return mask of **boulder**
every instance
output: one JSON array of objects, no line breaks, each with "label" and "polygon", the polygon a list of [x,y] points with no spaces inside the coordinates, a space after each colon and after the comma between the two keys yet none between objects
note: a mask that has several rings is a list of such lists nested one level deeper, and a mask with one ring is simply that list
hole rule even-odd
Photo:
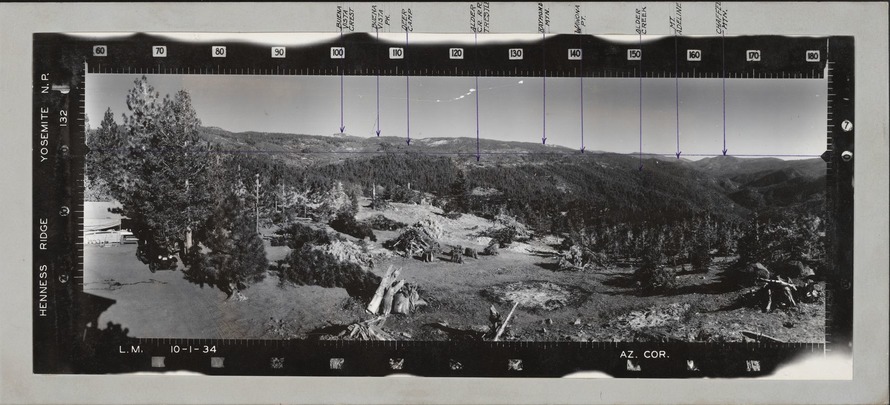
[{"label": "boulder", "polygon": [[814,271],[807,265],[800,261],[795,260],[787,263],[783,266],[782,273],[783,276],[794,279],[805,279],[810,278],[815,276]]},{"label": "boulder", "polygon": [[745,272],[757,277],[769,278],[771,274],[769,270],[762,264],[758,262],[750,265],[746,267]]},{"label": "boulder", "polygon": [[758,285],[763,283],[757,279],[770,279],[772,273],[768,270],[766,266],[758,262],[759,263],[754,263],[742,268],[742,272],[746,275],[739,280],[739,281],[744,284],[752,283]]}]

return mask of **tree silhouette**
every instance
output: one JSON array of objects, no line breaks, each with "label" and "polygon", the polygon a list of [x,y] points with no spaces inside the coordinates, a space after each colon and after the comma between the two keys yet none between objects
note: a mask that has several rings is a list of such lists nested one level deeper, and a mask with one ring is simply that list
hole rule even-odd
[{"label": "tree silhouette", "polygon": [[133,233],[139,240],[138,258],[151,267],[160,260],[178,252],[186,268],[186,278],[196,283],[214,285],[230,295],[263,278],[268,266],[252,212],[253,205],[247,203],[245,190],[239,190],[240,172],[231,168],[231,159],[218,155],[211,156],[211,146],[201,139],[199,132],[200,123],[188,92],[182,89],[173,96],[160,97],[144,76],[136,81],[126,97],[128,112],[123,115],[123,123],[118,125],[108,109],[98,129],[88,137],[87,178],[105,184],[109,194],[121,204],[120,214],[131,219]]},{"label": "tree silhouette", "polygon": [[[200,141],[198,130],[200,124],[187,92],[181,90],[173,97],[161,98],[144,76],[137,80],[127,96],[128,114],[124,114],[122,125],[116,125],[110,110],[106,111],[103,121],[88,142],[88,178],[104,180],[110,195],[122,204],[121,214],[133,220],[133,232],[140,240],[162,253],[175,251],[177,244],[185,238],[186,230],[204,221],[210,213],[207,188],[211,185],[207,173],[208,147]],[[153,260],[155,254],[148,254],[148,260]]]}]

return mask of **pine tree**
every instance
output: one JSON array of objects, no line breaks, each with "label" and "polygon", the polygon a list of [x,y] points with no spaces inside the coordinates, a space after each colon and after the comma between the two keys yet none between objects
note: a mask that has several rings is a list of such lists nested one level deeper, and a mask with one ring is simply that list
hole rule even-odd
[{"label": "pine tree", "polygon": [[[263,278],[268,266],[261,237],[257,234],[253,206],[246,203],[247,193],[239,187],[239,170],[231,168],[232,159],[219,155],[211,156],[212,149],[199,135],[200,123],[188,92],[181,90],[173,96],[162,97],[144,77],[136,80],[126,99],[128,110],[121,125],[116,124],[109,109],[98,129],[88,139],[88,178],[104,181],[108,186],[110,195],[122,204],[121,214],[131,219],[135,236],[139,239],[138,258],[151,266],[158,256],[180,252],[180,257],[186,266],[186,278],[195,283],[214,285],[230,295]],[[188,233],[192,235],[191,247],[184,244]]]},{"label": "pine tree", "polygon": [[459,171],[456,179],[451,184],[449,188],[451,199],[449,206],[449,211],[454,212],[467,212],[468,206],[468,199],[469,191],[466,176],[463,171]]},{"label": "pine tree", "polygon": [[255,228],[255,220],[250,214],[251,208],[244,197],[239,196],[233,191],[228,196],[217,204],[209,222],[203,244],[209,252],[203,253],[190,273],[201,272],[209,284],[215,285],[229,296],[247,288],[251,284],[261,281],[265,276],[268,266],[263,242]]},{"label": "pine tree", "polygon": [[[85,167],[86,179],[91,189],[101,194],[119,195],[122,187],[128,184],[128,178],[131,174],[124,171],[122,162],[123,158],[120,126],[115,121],[112,111],[108,107],[98,128],[94,131],[87,131],[86,143],[88,150]],[[117,181],[108,181],[112,179]]]},{"label": "pine tree", "polygon": [[[87,157],[90,178],[101,179],[108,185],[110,195],[121,203],[123,215],[132,219],[134,234],[147,245],[155,247],[162,253],[174,252],[177,246],[185,237],[186,230],[199,225],[209,214],[208,188],[211,180],[207,175],[207,146],[200,141],[198,130],[200,124],[188,93],[180,90],[174,97],[161,97],[143,76],[127,94],[128,114],[123,115],[123,124],[118,126],[114,121],[111,112],[107,111],[99,128],[89,142],[90,150]],[[148,254],[149,261],[156,255]]]}]

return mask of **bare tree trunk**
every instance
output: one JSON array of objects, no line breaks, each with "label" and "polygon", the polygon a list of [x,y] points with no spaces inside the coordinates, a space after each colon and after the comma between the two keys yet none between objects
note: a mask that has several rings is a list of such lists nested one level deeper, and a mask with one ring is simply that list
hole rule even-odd
[{"label": "bare tree trunk", "polygon": [[505,331],[506,327],[514,312],[518,305],[518,301],[516,302],[515,302],[511,310],[508,314],[504,321],[501,325],[496,334],[493,340],[494,341],[499,341],[500,337],[503,333]]}]

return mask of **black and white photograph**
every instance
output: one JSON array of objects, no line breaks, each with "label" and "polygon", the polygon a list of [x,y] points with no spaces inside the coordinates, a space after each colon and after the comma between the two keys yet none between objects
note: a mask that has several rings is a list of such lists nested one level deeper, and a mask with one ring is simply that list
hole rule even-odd
[{"label": "black and white photograph", "polygon": [[825,148],[826,79],[619,78],[294,76],[86,74],[86,130],[84,292],[115,301],[98,319],[97,329],[127,330],[130,337],[204,338],[227,339],[728,342],[754,341],[824,343],[825,335],[824,271],[832,265],[826,254],[826,164],[819,156]]},{"label": "black and white photograph", "polygon": [[205,3],[69,3],[0,5],[2,116],[5,226],[0,363],[0,403],[886,403],[887,267],[887,4],[685,2]]}]

